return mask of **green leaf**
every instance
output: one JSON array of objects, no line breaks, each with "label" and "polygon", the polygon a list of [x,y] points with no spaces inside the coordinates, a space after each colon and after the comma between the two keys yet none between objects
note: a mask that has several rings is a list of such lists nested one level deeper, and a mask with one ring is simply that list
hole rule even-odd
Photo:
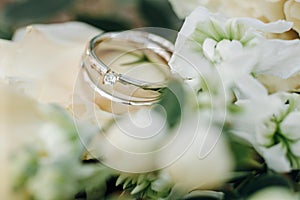
[{"label": "green leaf", "polygon": [[264,162],[260,155],[257,152],[252,146],[236,136],[230,132],[232,128],[230,124],[226,124],[224,128],[224,133],[226,133],[225,137],[228,137],[229,144],[235,160],[236,171],[244,171],[261,170],[265,170],[265,167]]},{"label": "green leaf", "polygon": [[113,177],[113,173],[111,169],[110,169],[105,166],[97,164],[90,164],[86,165],[86,164],[81,167],[87,167],[91,168],[87,170],[89,170],[93,169],[93,172],[88,175],[81,180],[80,179],[80,184],[85,192],[84,195],[87,200],[100,199],[104,197],[107,187],[106,185],[108,180],[112,177]]},{"label": "green leaf", "polygon": [[53,16],[64,9],[68,8],[75,0],[25,0],[21,1],[16,1],[12,3],[6,5],[3,10],[2,15],[3,18],[6,23],[13,24],[20,24],[25,23],[36,22]]},{"label": "green leaf", "polygon": [[0,25],[0,39],[4,39],[9,40],[12,38],[13,32],[11,28],[3,26]]},{"label": "green leaf", "polygon": [[167,116],[166,115],[166,120],[169,128],[173,128],[180,120],[185,101],[185,92],[181,81],[175,79],[170,81],[167,87],[161,90],[161,98],[157,105],[159,105],[163,107]]},{"label": "green leaf", "polygon": [[167,0],[140,0],[138,3],[140,14],[143,16],[147,23],[147,26],[160,27],[168,28],[178,30],[182,23],[182,21],[178,19],[173,10],[170,4]]},{"label": "green leaf", "polygon": [[117,179],[115,186],[119,186],[121,184],[125,182],[125,181],[128,177],[128,176],[121,174]]},{"label": "green leaf", "polygon": [[145,181],[139,185],[136,186],[131,192],[132,195],[136,194],[140,192],[148,187],[150,183],[146,181]]},{"label": "green leaf", "polygon": [[82,15],[78,15],[77,17],[76,15],[76,20],[79,21],[87,23],[101,29],[105,31],[120,31],[130,29],[134,27],[131,27],[129,22],[122,19],[119,19],[113,16],[109,17],[108,16],[104,17],[95,17]]}]

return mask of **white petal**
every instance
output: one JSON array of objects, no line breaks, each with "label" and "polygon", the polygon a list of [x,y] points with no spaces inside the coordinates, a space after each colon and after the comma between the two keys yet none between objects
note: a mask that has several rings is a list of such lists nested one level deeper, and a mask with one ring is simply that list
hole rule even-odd
[{"label": "white petal", "polygon": [[226,18],[218,14],[213,14],[203,7],[197,7],[190,15],[186,17],[185,22],[182,27],[179,33],[175,43],[175,49],[180,49],[184,43],[194,32],[197,25],[202,22],[208,22],[212,17],[216,19],[218,19],[219,23],[220,23],[224,22],[225,24]]},{"label": "white petal", "polygon": [[[189,192],[198,189],[211,189],[223,183],[228,177],[231,170],[234,164],[232,158],[231,152],[228,148],[226,141],[220,136],[221,132],[217,127],[206,127],[207,125],[198,124],[196,127],[197,123],[195,118],[190,119],[188,118],[184,118],[178,133],[178,144],[174,145],[163,154],[161,156],[160,162],[166,162],[170,160],[170,156],[174,156],[174,152],[182,151],[181,156],[169,163],[170,165],[165,169],[169,172],[173,182],[177,185],[179,189],[185,192]],[[181,150],[185,149],[185,151]]]},{"label": "white petal", "polygon": [[285,147],[283,147],[283,145],[279,143],[279,144],[276,145],[269,148],[265,148],[261,149],[262,155],[266,162],[269,168],[281,173],[282,172],[288,172],[292,170],[291,166],[288,159],[287,160],[286,153],[287,153]]},{"label": "white petal", "polygon": [[293,22],[294,26],[293,25],[293,29],[297,31],[299,35],[300,29],[300,4],[299,0],[286,0],[284,6],[284,12],[286,20]]},{"label": "white petal", "polygon": [[25,36],[29,32],[33,29],[39,30],[46,38],[53,42],[65,45],[80,44],[84,43],[85,44],[87,40],[96,35],[101,33],[102,31],[94,27],[84,23],[80,22],[65,22],[67,23],[47,24],[36,24],[26,27],[18,29],[15,33],[13,37],[13,41],[18,41],[22,40]]},{"label": "white petal", "polygon": [[222,58],[222,59],[226,60],[231,59],[234,57],[237,57],[241,55],[244,50],[243,51],[243,47],[241,43],[242,42],[240,42],[236,40],[231,41],[229,40],[222,40],[216,45],[216,49],[219,53]]},{"label": "white petal", "polygon": [[215,56],[215,50],[217,43],[215,40],[209,38],[205,40],[203,44],[203,52],[205,56],[209,59],[213,61]]},{"label": "white petal", "polygon": [[268,33],[282,33],[287,31],[291,29],[293,24],[292,22],[288,22],[283,20],[279,20],[275,22],[265,23],[257,19],[251,18],[239,18],[236,20],[242,23],[259,31],[262,31]]},{"label": "white petal", "polygon": [[259,144],[257,145],[267,146],[271,146],[269,145],[273,144],[273,137],[275,133],[276,129],[277,128],[275,123],[271,121],[269,121],[265,123],[259,123],[256,127],[256,134],[255,132],[256,142]]},{"label": "white petal", "polygon": [[260,57],[257,66],[254,70],[255,73],[262,74],[267,74],[277,76],[283,78],[287,78],[291,76],[300,70],[300,58],[297,53],[300,52],[300,40],[289,40],[291,41],[283,40],[263,40],[265,41],[260,41],[257,47],[258,52],[257,52]]},{"label": "white petal", "polygon": [[93,158],[101,158],[104,164],[114,169],[125,172],[136,173],[142,173],[156,170],[155,158],[158,150],[160,149],[164,142],[166,129],[165,119],[158,113],[150,109],[142,109],[135,113],[126,115],[121,118],[103,134],[101,139],[97,140],[99,143],[93,142],[93,146],[90,147]]},{"label": "white petal", "polygon": [[[0,184],[0,195],[1,199],[15,199],[14,194],[12,194],[12,185],[13,172],[11,160],[12,156],[18,150],[25,144],[29,142],[34,142],[35,138],[36,130],[40,128],[44,120],[40,105],[38,103],[24,95],[20,94],[12,88],[5,86],[1,82],[0,87],[0,154],[1,163],[0,168],[0,177],[1,175]],[[15,198],[18,199],[24,199],[22,198]],[[22,158],[26,159],[25,157]]]},{"label": "white petal", "polygon": [[246,99],[244,98],[256,99],[259,97],[264,97],[266,96],[268,92],[264,86],[257,80],[251,76],[249,75],[250,76],[245,76],[240,78],[236,83],[238,91],[236,91],[237,97],[239,99]]},{"label": "white petal", "polygon": [[300,140],[297,141],[293,143],[290,143],[290,147],[292,151],[292,153],[298,157],[300,157]]},{"label": "white petal", "polygon": [[[77,78],[77,74],[80,68],[80,60],[89,39],[99,31],[83,23],[72,23],[59,24],[47,26],[46,25],[28,28],[25,32],[21,30],[17,36],[17,41],[0,43],[0,52],[2,52],[0,60],[0,66],[1,76],[5,78],[13,85],[21,91],[37,99],[42,102],[53,102],[61,104],[65,106],[70,104],[74,85]],[[78,33],[79,30],[83,32]],[[66,42],[61,42],[65,40],[66,38]]]},{"label": "white petal", "polygon": [[287,115],[287,116],[280,125],[280,128],[284,135],[285,136],[290,139],[295,140],[299,140],[300,138],[300,122],[299,124],[300,118],[300,112],[293,112]]}]

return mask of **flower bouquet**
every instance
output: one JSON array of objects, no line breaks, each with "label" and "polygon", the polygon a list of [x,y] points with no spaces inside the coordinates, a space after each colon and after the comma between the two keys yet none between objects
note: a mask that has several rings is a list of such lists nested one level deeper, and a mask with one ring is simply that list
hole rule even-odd
[{"label": "flower bouquet", "polygon": [[[300,5],[298,1],[279,1],[241,2],[233,1],[229,4],[222,1],[188,1],[172,0],[172,4],[177,14],[185,20],[176,37],[173,53],[167,64],[172,72],[166,86],[158,89],[159,98],[154,104],[135,107],[121,114],[107,111],[108,103],[104,101],[95,101],[94,93],[90,94],[81,76],[80,63],[88,41],[103,31],[83,23],[75,22],[47,25],[33,25],[16,31],[12,40],[0,40],[0,64],[1,158],[1,170],[0,195],[2,199],[66,200],[127,199],[222,199],[226,200],[243,199],[300,199],[300,181],[300,76],[300,40],[296,38],[299,30],[299,14],[295,11]],[[130,53],[125,55],[126,64],[148,64],[142,72],[138,71],[132,76],[140,78],[144,74],[157,78],[163,72],[154,70],[148,65],[154,62],[147,54],[142,56]],[[156,28],[156,32],[169,36],[175,31]]]}]

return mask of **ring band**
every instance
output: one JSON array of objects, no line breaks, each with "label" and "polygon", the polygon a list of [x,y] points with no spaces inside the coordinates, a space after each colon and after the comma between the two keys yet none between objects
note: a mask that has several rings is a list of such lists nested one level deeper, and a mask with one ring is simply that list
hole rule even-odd
[{"label": "ring band", "polygon": [[[138,31],[126,31],[122,32],[113,32],[101,34],[95,37],[90,41],[82,58],[82,64],[81,62],[83,79],[95,93],[115,103],[136,106],[146,106],[151,105],[157,102],[160,95],[159,90],[165,87],[172,73],[172,71],[168,65],[168,61],[170,60],[174,47],[172,43],[161,37],[150,33]],[[128,75],[122,71],[124,68],[128,68],[129,73],[139,68],[136,65],[140,63],[148,64],[152,70],[160,72],[158,74],[162,76],[162,80],[151,81],[137,78],[136,75],[133,77]],[[122,60],[125,55],[128,57],[133,58],[137,57],[139,60],[133,62],[125,63],[126,67],[122,66],[118,60]],[[117,52],[118,52],[117,56],[110,56]],[[118,63],[117,67],[114,68],[114,63]],[[107,62],[106,57],[112,57]],[[142,72],[137,75],[139,76],[144,73]],[[142,58],[146,60],[141,60]]]}]

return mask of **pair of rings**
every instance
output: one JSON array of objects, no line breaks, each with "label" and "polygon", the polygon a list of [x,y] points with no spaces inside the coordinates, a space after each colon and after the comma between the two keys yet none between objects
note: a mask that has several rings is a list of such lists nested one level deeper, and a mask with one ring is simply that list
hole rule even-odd
[{"label": "pair of rings", "polygon": [[126,31],[122,32],[111,32],[98,35],[91,40],[87,46],[81,62],[81,74],[84,81],[94,93],[95,103],[103,110],[118,114],[128,111],[128,109],[134,109],[141,106],[147,106],[152,105],[158,101],[160,96],[160,90],[168,85],[167,83],[173,73],[168,64],[173,52],[174,48],[173,44],[167,40],[157,35],[145,32],[137,31]]}]

